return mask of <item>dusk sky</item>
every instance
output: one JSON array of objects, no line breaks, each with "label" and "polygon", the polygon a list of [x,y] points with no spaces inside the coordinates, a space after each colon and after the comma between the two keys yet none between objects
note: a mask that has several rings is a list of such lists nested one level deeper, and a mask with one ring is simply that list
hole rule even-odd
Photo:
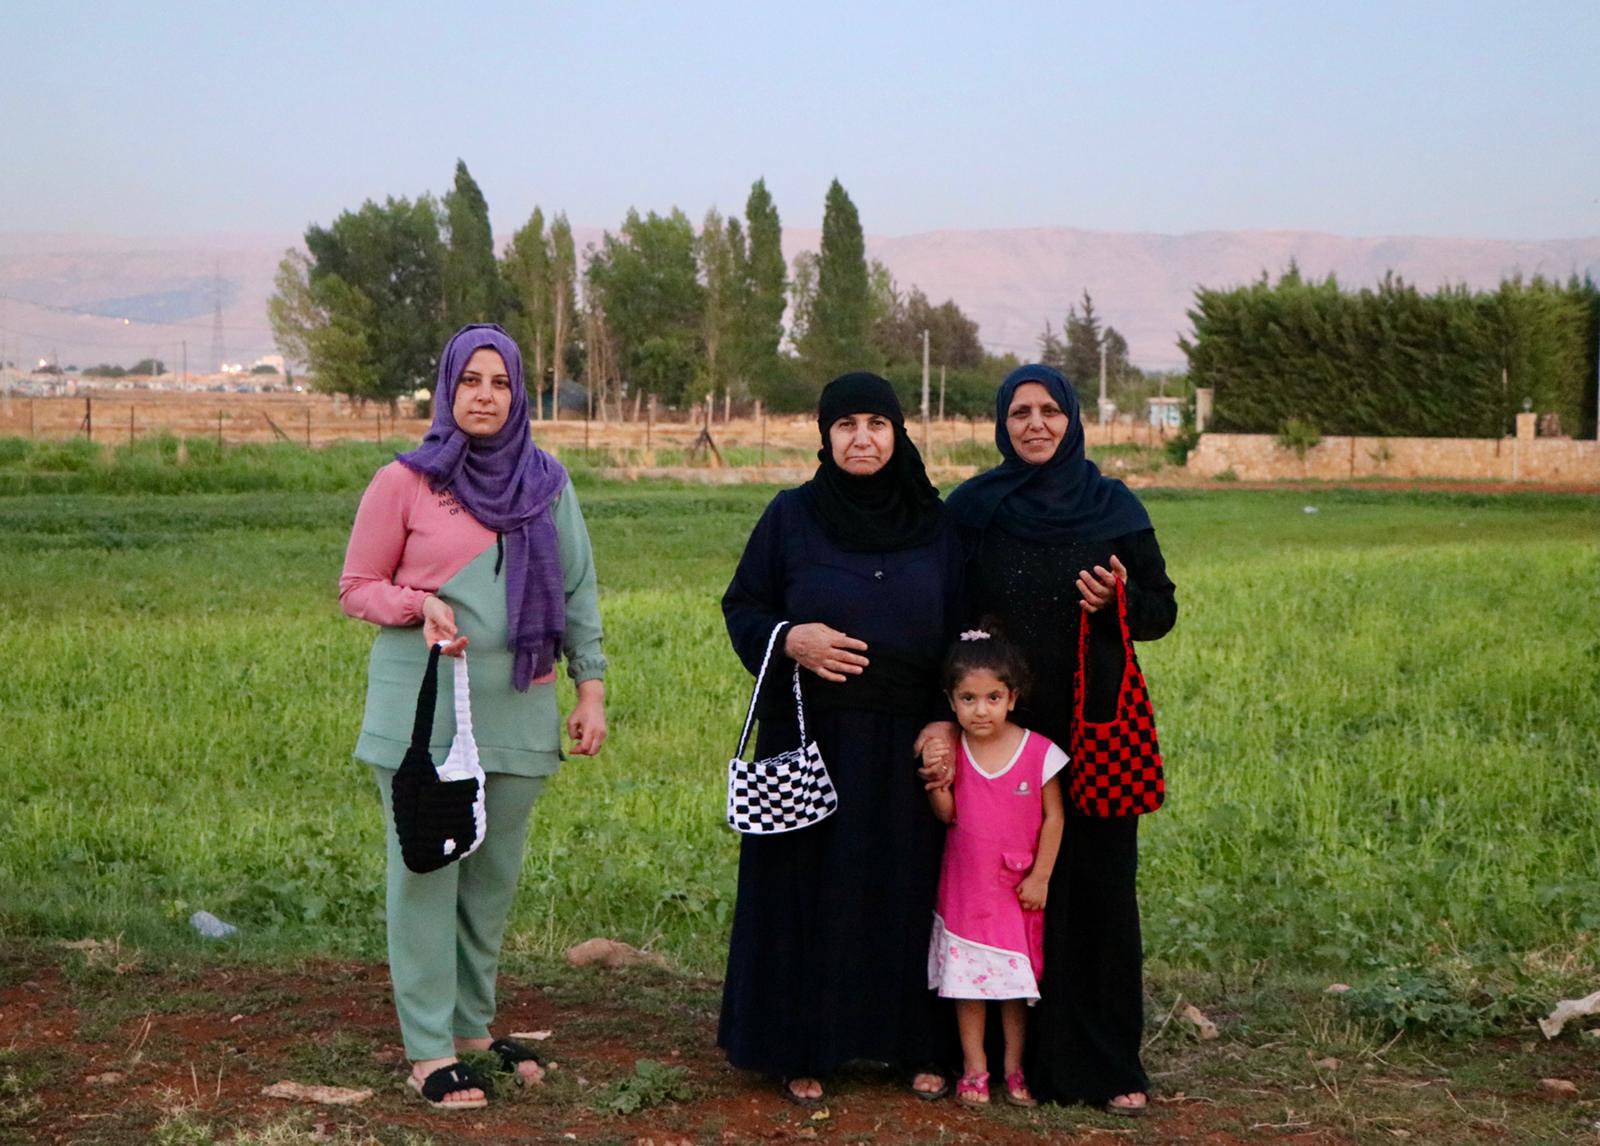
[{"label": "dusk sky", "polygon": [[0,231],[132,235],[299,231],[372,197],[446,191],[457,156],[467,160],[504,238],[539,204],[583,226],[615,227],[628,209],[740,210],[753,178],[765,175],[787,226],[817,227],[829,179],[845,183],[870,233],[1055,226],[1175,233],[1220,229],[1306,229],[1349,235],[1415,234],[1488,238],[1561,238],[1600,235],[1600,3],[1570,3],[890,4],[386,4],[8,3],[0,7]]}]

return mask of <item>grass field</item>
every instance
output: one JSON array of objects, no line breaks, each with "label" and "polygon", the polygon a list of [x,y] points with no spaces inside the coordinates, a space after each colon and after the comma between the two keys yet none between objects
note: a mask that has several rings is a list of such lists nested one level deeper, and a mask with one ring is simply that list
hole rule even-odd
[{"label": "grass field", "polygon": [[[1301,490],[1146,494],[1182,603],[1177,629],[1143,650],[1169,762],[1169,806],[1144,824],[1141,879],[1147,948],[1155,973],[1343,978],[1387,1022],[1486,1030],[1600,971],[1600,778],[1600,508],[1593,499]],[[0,498],[0,610],[9,652],[0,664],[10,796],[0,807],[0,934],[46,937],[109,936],[155,950],[190,947],[187,915],[202,907],[242,926],[238,948],[269,958],[320,952],[370,957],[382,954],[381,829],[371,776],[351,761],[371,630],[338,613],[335,583],[350,518],[377,449],[351,447],[290,482],[278,471],[266,492],[116,495],[27,493]],[[723,635],[716,601],[769,489],[606,485],[579,487],[598,556],[608,637],[611,739],[601,759],[570,761],[539,806],[509,943],[514,954],[538,959],[595,934],[649,945],[687,970],[720,973],[738,842],[720,821],[721,764],[733,746],[748,684]],[[169,489],[159,456],[143,488]]]}]

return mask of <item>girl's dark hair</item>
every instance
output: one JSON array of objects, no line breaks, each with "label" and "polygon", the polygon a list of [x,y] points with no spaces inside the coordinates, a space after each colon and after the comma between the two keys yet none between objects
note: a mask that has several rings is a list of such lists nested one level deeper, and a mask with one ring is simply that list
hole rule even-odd
[{"label": "girl's dark hair", "polygon": [[985,618],[976,629],[968,631],[952,644],[944,661],[941,678],[942,687],[948,695],[968,673],[977,670],[989,670],[1015,693],[1025,693],[1031,682],[1025,661],[1020,652],[989,619]]}]

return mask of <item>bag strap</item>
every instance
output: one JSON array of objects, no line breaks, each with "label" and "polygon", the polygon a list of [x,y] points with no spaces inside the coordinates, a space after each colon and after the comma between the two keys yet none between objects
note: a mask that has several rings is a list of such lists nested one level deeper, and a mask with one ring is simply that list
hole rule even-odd
[{"label": "bag strap", "polygon": [[411,746],[427,751],[431,743],[437,694],[438,663],[443,642],[438,642],[431,647],[427,664],[419,690]]},{"label": "bag strap", "polygon": [[454,660],[454,704],[457,732],[458,736],[464,734],[470,742],[473,736],[468,669],[465,651]]},{"label": "bag strap", "polygon": [[[775,626],[769,638],[760,668],[757,674],[750,704],[734,758],[743,758],[755,718],[757,703],[768,666],[779,635],[790,623],[783,620]],[[800,686],[798,662],[795,667],[794,686],[802,746],[805,742],[804,717]]]},{"label": "bag strap", "polygon": [[[1131,633],[1127,617],[1127,603],[1123,577],[1114,577],[1118,616],[1124,651],[1124,663],[1123,678],[1119,691],[1119,703],[1123,691],[1127,688],[1129,677],[1133,671],[1134,655]],[[1077,724],[1081,725],[1083,721],[1084,698],[1087,691],[1086,657],[1092,614],[1084,613],[1080,616],[1078,651],[1078,686],[1075,704],[1075,715]]]}]

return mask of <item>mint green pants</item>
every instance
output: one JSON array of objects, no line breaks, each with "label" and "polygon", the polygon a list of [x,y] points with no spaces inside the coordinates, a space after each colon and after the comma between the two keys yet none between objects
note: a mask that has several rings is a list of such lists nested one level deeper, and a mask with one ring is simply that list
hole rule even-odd
[{"label": "mint green pants", "polygon": [[452,1057],[455,1038],[486,1038],[495,1012],[495,988],[500,950],[521,867],[530,813],[546,779],[490,772],[485,787],[486,830],[481,848],[464,859],[433,872],[419,875],[405,866],[392,820],[392,769],[372,767],[382,799],[387,841],[387,940],[393,992],[407,1057],[414,1060]]}]

